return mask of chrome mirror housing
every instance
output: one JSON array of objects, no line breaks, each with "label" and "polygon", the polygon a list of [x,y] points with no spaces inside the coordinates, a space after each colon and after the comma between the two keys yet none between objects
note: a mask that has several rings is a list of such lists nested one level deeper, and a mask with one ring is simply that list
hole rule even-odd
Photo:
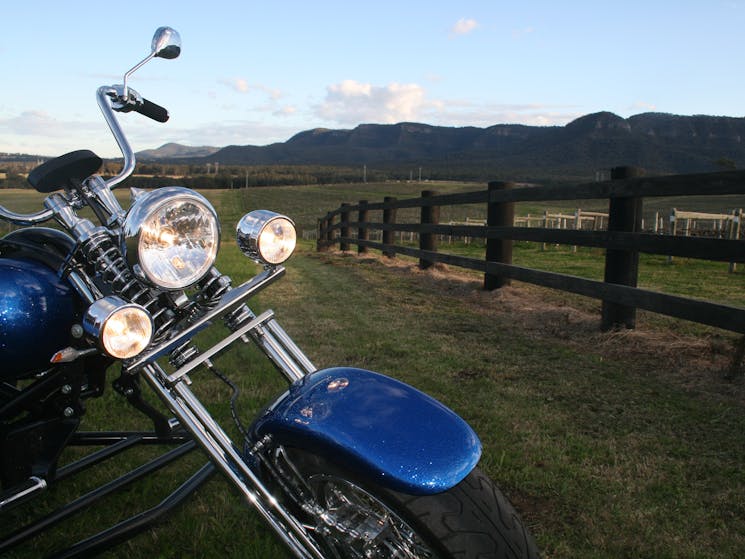
[{"label": "chrome mirror housing", "polygon": [[164,26],[157,29],[154,34],[151,45],[152,56],[168,59],[173,59],[179,57],[181,50],[181,40],[180,35],[177,31],[170,27]]},{"label": "chrome mirror housing", "polygon": [[181,39],[179,33],[170,27],[165,26],[157,29],[153,37],[151,44],[151,53],[141,61],[125,73],[123,78],[122,93],[122,97],[127,101],[129,97],[128,79],[138,69],[151,60],[156,57],[167,59],[172,59],[176,58],[180,55],[181,47]]}]

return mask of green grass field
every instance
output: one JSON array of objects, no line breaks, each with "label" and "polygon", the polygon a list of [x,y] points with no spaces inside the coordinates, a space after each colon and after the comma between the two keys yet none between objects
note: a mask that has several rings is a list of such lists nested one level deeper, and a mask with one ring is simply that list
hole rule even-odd
[{"label": "green grass field", "polygon": [[[534,533],[546,558],[728,558],[745,556],[745,444],[745,385],[723,379],[738,337],[726,332],[640,312],[637,331],[599,333],[599,302],[520,284],[490,294],[479,290],[480,276],[438,266],[433,271],[421,272],[407,259],[386,260],[374,254],[315,253],[313,242],[304,242],[287,265],[287,277],[256,298],[254,310],[274,309],[281,324],[319,367],[346,364],[381,371],[410,383],[442,400],[472,424],[485,444],[482,465],[510,497]],[[106,558],[201,557],[283,558],[287,554],[221,478],[216,477],[165,523],[108,552]],[[385,195],[416,197],[422,185],[390,184],[323,187],[281,187],[204,193],[213,201],[225,224],[219,267],[238,283],[257,271],[233,246],[232,227],[243,212],[260,207],[282,211],[295,218],[300,228],[314,229],[316,218],[343,201],[379,200]],[[92,528],[134,512],[138,503],[156,504],[188,468],[174,467],[107,500],[101,511],[86,511],[46,537],[30,541],[8,557],[35,558],[90,533]],[[641,282],[647,287],[744,305],[745,273],[727,274],[727,265],[678,260],[671,266],[652,257],[643,259]],[[242,347],[217,361],[241,385],[243,418],[248,419],[286,385],[253,348]],[[515,252],[516,263],[593,277],[602,274],[601,257],[591,250],[571,251],[550,246],[548,251],[521,242]],[[2,534],[9,532],[25,514],[39,513],[145,459],[142,455],[125,457],[47,493],[41,501],[2,517]],[[101,400],[89,402],[86,428],[112,429],[145,425],[111,390]],[[193,375],[194,388],[220,420],[229,425],[228,390],[204,372]],[[28,192],[0,192],[0,204],[27,212],[36,207]],[[476,185],[436,185],[439,191],[476,190]],[[196,453],[188,466],[195,467],[202,460]],[[457,250],[478,251],[473,245]]]}]

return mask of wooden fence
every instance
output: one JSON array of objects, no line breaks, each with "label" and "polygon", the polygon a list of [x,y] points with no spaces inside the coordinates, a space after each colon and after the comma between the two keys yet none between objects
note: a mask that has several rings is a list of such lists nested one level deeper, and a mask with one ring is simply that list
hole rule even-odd
[{"label": "wooden fence", "polygon": [[[324,250],[338,242],[341,250],[349,250],[350,244],[357,244],[359,253],[374,248],[393,258],[397,253],[419,258],[421,268],[427,268],[438,262],[484,272],[484,289],[491,290],[508,284],[512,279],[584,295],[602,300],[601,327],[605,330],[618,326],[634,327],[638,308],[745,334],[745,309],[637,288],[639,252],[730,262],[745,262],[745,240],[658,234],[641,232],[643,198],[653,197],[745,194],[745,171],[732,171],[717,173],[655,177],[644,177],[637,168],[619,167],[612,170],[611,180],[574,186],[520,187],[508,182],[490,182],[486,191],[441,195],[425,190],[420,198],[400,200],[390,197],[376,203],[361,201],[357,205],[343,204],[319,220],[317,250]],[[514,240],[605,248],[605,267],[604,282],[512,265],[512,244]],[[607,230],[557,229],[515,226],[514,206],[516,202],[608,199]],[[486,203],[486,225],[456,225],[439,223],[440,206]],[[437,237],[443,235],[485,239],[486,247],[484,260],[437,252]],[[394,232],[414,232],[419,234],[419,248],[394,245]],[[396,223],[397,209],[420,208],[420,223]],[[382,231],[382,242],[370,240],[370,231]],[[371,212],[382,212],[382,221],[370,220]]]}]

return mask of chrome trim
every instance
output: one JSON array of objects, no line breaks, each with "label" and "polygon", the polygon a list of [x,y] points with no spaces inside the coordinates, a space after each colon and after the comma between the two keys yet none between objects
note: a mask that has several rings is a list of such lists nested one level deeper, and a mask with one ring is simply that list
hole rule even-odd
[{"label": "chrome trim", "polygon": [[214,308],[208,311],[175,336],[137,357],[135,361],[126,364],[125,371],[131,372],[167,354],[190,339],[200,331],[211,321],[234,309],[243,302],[243,300],[252,296],[284,275],[285,270],[282,266],[264,271],[245,283],[227,292],[220,300],[219,304]]},{"label": "chrome trim", "polygon": [[152,316],[145,308],[137,304],[127,302],[118,296],[112,295],[100,299],[91,304],[85,312],[83,318],[82,325],[85,332],[90,336],[95,339],[102,350],[110,354],[106,347],[103,337],[103,330],[108,320],[117,312],[123,309],[136,309],[142,313],[147,319],[150,325],[150,336],[146,341],[146,346],[150,343],[155,329]]},{"label": "chrome trim", "polygon": [[105,181],[107,186],[112,189],[132,174],[134,170],[136,161],[134,153],[116,117],[112,108],[112,100],[118,97],[118,92],[116,88],[111,86],[102,86],[97,91],[97,101],[100,109],[119,147],[124,159],[122,170],[115,176]]},{"label": "chrome trim", "polygon": [[133,73],[155,57],[160,57],[166,59],[172,59],[176,58],[180,55],[181,47],[181,39],[179,33],[175,30],[166,26],[157,28],[151,41],[151,53],[124,74],[123,81],[123,94],[122,96],[125,101],[129,100],[127,81]]},{"label": "chrome trim", "polygon": [[158,57],[166,59],[173,59],[179,57],[181,50],[181,38],[179,33],[171,27],[165,26],[156,29],[151,42],[151,51],[154,57]]},{"label": "chrome trim", "polygon": [[[262,231],[274,221],[280,219],[286,220],[295,228],[294,222],[287,216],[274,212],[266,210],[254,210],[244,215],[239,221],[236,226],[236,239],[239,248],[246,256],[259,263],[273,265],[278,264],[267,262],[261,252],[259,241]],[[291,256],[290,253],[285,260]]]},{"label": "chrome trim", "polygon": [[277,500],[245,462],[228,436],[199,402],[184,382],[178,382],[170,388],[164,384],[165,372],[156,364],[150,364],[143,369],[143,377],[176,416],[214,463],[256,509],[278,536],[292,551],[299,559],[324,559],[324,555],[308,534],[306,530]]},{"label": "chrome trim", "polygon": [[66,276],[68,280],[81,298],[85,300],[89,305],[96,301],[96,299],[90,287],[83,278],[77,271],[69,271]]},{"label": "chrome trim", "polygon": [[305,374],[309,374],[317,370],[317,368],[294,342],[275,319],[267,324],[267,327],[271,332],[301,366],[304,370]]},{"label": "chrome trim", "polygon": [[53,212],[54,218],[65,227],[77,243],[82,243],[88,240],[97,230],[96,226],[88,219],[79,217],[76,213],[74,208],[68,200],[60,193],[53,193],[44,200],[44,206]]},{"label": "chrome trim", "polygon": [[197,355],[165,379],[169,386],[177,382],[184,376],[243,336],[251,330],[255,329],[263,323],[272,319],[274,315],[273,311],[269,310],[252,320],[221,341],[206,351]]},{"label": "chrome trim", "polygon": [[85,183],[93,195],[93,201],[98,203],[108,215],[108,218],[102,220],[106,226],[121,225],[125,215],[125,212],[111,190],[103,179],[98,175],[94,175],[87,179]]},{"label": "chrome trim", "polygon": [[22,490],[0,501],[0,511],[16,502],[21,500],[27,496],[31,495],[47,488],[47,482],[42,478],[35,476],[31,476],[28,481],[30,485]]},{"label": "chrome trim", "polygon": [[110,295],[96,301],[88,307],[83,318],[83,325],[85,332],[98,339],[102,329],[109,318],[116,312],[125,308],[134,308],[140,310],[149,318],[152,325],[152,319],[146,309],[139,305],[132,303],[128,303],[118,296]]},{"label": "chrome trim", "polygon": [[49,209],[30,214],[22,214],[13,212],[0,205],[0,219],[3,219],[20,226],[29,226],[41,223],[47,221],[53,217],[53,212]]},{"label": "chrome trim", "polygon": [[[213,206],[205,197],[193,190],[178,186],[161,188],[139,195],[127,213],[122,226],[120,247],[132,272],[140,279],[155,287],[170,290],[180,290],[190,286],[197,282],[207,274],[214,264],[220,244],[221,233],[219,219]],[[174,205],[180,202],[191,202],[195,206],[202,206],[210,217],[216,232],[214,240],[214,255],[201,276],[197,277],[187,284],[176,287],[168,287],[157,283],[144,268],[140,263],[139,248],[143,224],[154,213],[170,204]]]},{"label": "chrome trim", "polygon": [[[299,362],[300,360],[309,362],[305,356],[299,360],[295,354],[287,347],[280,342],[269,328],[257,328],[251,334],[254,341],[265,354],[285,376],[290,383],[292,383],[303,378],[308,372]],[[298,353],[302,355],[299,349],[295,346]],[[271,323],[266,326],[270,327]]]}]

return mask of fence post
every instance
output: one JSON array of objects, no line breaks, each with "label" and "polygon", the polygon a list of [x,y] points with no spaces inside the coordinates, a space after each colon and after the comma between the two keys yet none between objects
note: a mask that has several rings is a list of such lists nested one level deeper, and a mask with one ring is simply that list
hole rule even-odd
[{"label": "fence post", "polygon": [[[421,225],[430,224],[439,225],[440,210],[439,206],[427,205],[422,205],[421,210]],[[419,237],[419,249],[429,251],[436,252],[438,248],[437,237],[434,233],[429,233],[422,231]],[[422,269],[426,269],[432,267],[436,262],[424,258],[420,258],[418,266]],[[432,197],[436,195],[436,191],[427,190],[420,192],[423,199]]]},{"label": "fence post", "polygon": [[[391,229],[383,229],[382,236],[382,241],[384,246],[383,251],[383,255],[390,258],[395,258],[395,251],[392,247],[394,243],[394,231]],[[396,208],[385,208],[383,211],[383,221],[384,225],[393,225],[396,221]],[[394,197],[384,197],[384,203],[395,203],[397,199]]]},{"label": "fence post", "polygon": [[325,230],[325,218],[319,218],[317,222],[317,238],[316,249],[318,253],[325,250],[323,242],[323,237]]},{"label": "fence post", "polygon": [[[743,216],[743,212],[742,208],[737,210],[733,210],[733,216],[728,234],[728,238],[732,240],[738,240],[740,236],[741,227],[741,223]],[[730,262],[729,267],[729,272],[732,273],[736,272],[737,265],[736,262]]]},{"label": "fence post", "polygon": [[[487,208],[487,227],[514,227],[514,202],[491,202],[491,195]],[[513,243],[512,239],[506,239],[486,238],[486,262],[497,262],[507,264],[512,264],[512,251]],[[510,284],[509,278],[491,274],[487,271],[484,277],[484,290],[493,290]],[[504,190],[508,190],[514,188],[514,182],[491,181],[488,185],[489,193]]]},{"label": "fence post", "polygon": [[340,232],[340,247],[339,247],[341,251],[349,251],[349,242],[342,239],[347,239],[350,237],[349,218],[349,203],[341,203],[341,210],[340,223],[341,227]]},{"label": "fence post", "polygon": [[333,226],[334,216],[327,216],[326,223],[326,249],[330,250],[333,245],[334,241],[334,233]]},{"label": "fence post", "polygon": [[[368,221],[368,217],[367,200],[359,200],[358,225],[358,240],[367,241],[369,238],[369,231],[366,225],[362,225]],[[358,243],[358,253],[360,254],[368,252],[368,248],[366,245]]]},{"label": "fence post", "polygon": [[[637,287],[639,255],[637,250],[607,249],[606,253],[605,272],[604,282]],[[638,232],[641,226],[642,212],[642,199],[635,197],[610,198],[609,205],[609,212],[608,231],[629,232]],[[630,329],[635,327],[636,313],[636,307],[603,301],[602,310],[601,329],[607,331],[618,325],[623,325]],[[642,176],[643,170],[632,167],[616,167],[611,170],[611,180],[627,179]]]},{"label": "fence post", "polygon": [[317,243],[317,251],[322,252],[329,251],[333,243],[333,230],[331,230],[333,217],[326,216],[326,217],[319,219],[319,227]]},{"label": "fence post", "polygon": [[[669,234],[673,237],[677,235],[677,227],[678,223],[677,216],[677,208],[672,208],[671,213],[669,219]],[[668,264],[672,264],[673,260],[673,256],[668,254],[667,260]]]}]

